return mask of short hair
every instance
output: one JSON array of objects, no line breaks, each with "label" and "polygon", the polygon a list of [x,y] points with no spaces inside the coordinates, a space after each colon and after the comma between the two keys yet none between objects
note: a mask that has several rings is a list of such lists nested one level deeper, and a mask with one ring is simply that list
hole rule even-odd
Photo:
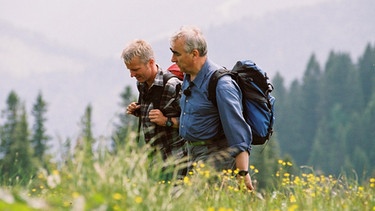
[{"label": "short hair", "polygon": [[185,44],[184,48],[185,52],[190,53],[195,49],[197,49],[201,57],[206,55],[207,53],[207,43],[204,36],[200,29],[194,26],[184,26],[182,27],[181,27],[179,31],[178,31],[171,37],[170,42],[172,44],[177,40],[181,38],[185,39]]},{"label": "short hair", "polygon": [[141,62],[143,62],[145,65],[150,59],[154,59],[154,54],[153,50],[151,46],[148,42],[145,41],[140,39],[136,39],[128,44],[128,46],[123,49],[122,54],[121,56],[124,61],[125,65],[126,64],[130,63],[133,58],[137,56],[140,58]]}]

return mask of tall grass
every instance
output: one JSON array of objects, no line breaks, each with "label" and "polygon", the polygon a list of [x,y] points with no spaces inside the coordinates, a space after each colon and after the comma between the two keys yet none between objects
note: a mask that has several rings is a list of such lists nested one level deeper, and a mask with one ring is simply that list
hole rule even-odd
[{"label": "tall grass", "polygon": [[[138,210],[176,210],[180,211],[203,210],[211,211],[238,210],[285,210],[289,211],[296,210],[375,210],[375,178],[371,178],[363,184],[359,184],[357,180],[342,176],[337,178],[327,175],[315,175],[313,168],[306,168],[298,175],[291,175],[286,169],[293,164],[282,160],[278,161],[279,169],[271,175],[276,184],[274,188],[260,192],[256,191],[248,192],[230,170],[222,172],[215,172],[203,163],[196,163],[193,170],[183,179],[163,180],[165,173],[170,173],[176,177],[179,164],[172,159],[163,162],[160,155],[150,155],[151,148],[147,145],[141,146],[128,139],[125,145],[114,154],[107,152],[101,154],[87,155],[84,150],[76,151],[75,155],[60,166],[55,165],[47,169],[40,170],[35,178],[31,179],[26,189],[19,186],[4,186],[0,188],[0,210]],[[259,170],[255,166],[250,166],[251,174],[257,174]]]}]

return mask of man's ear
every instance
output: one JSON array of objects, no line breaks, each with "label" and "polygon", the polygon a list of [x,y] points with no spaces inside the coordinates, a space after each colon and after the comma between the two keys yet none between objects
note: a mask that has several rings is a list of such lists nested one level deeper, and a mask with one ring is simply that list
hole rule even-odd
[{"label": "man's ear", "polygon": [[199,51],[196,49],[195,49],[191,52],[193,55],[193,57],[200,57]]},{"label": "man's ear", "polygon": [[152,66],[155,64],[155,59],[151,58],[152,59],[149,59],[148,63],[151,67]]}]

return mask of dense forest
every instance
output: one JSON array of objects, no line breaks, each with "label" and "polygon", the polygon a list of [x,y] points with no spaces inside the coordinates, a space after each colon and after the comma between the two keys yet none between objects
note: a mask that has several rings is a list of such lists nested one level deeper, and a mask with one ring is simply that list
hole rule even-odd
[{"label": "dense forest", "polygon": [[[282,76],[278,74],[271,79],[275,89],[272,94],[277,98],[275,110],[276,114],[275,133],[267,145],[254,147],[254,154],[251,158],[251,162],[257,164],[262,171],[258,176],[267,175],[267,171],[276,166],[274,161],[282,156],[284,160],[289,160],[297,166],[309,166],[317,172],[336,175],[346,172],[355,173],[360,180],[375,174],[375,146],[373,142],[375,135],[375,60],[375,47],[368,43],[362,56],[354,63],[348,53],[331,52],[324,67],[318,63],[314,54],[309,59],[302,79],[293,81],[290,85],[286,85]],[[94,158],[105,151],[113,153],[135,134],[137,121],[130,117],[120,113],[117,117],[117,121],[113,123],[115,129],[110,140],[104,140],[100,137],[94,137],[92,131],[92,107],[88,104],[81,119],[81,134],[77,137],[73,137],[63,141],[60,137],[53,138],[48,134],[46,114],[48,110],[48,103],[43,97],[42,93],[38,94],[30,112],[34,120],[30,125],[25,104],[18,96],[16,91],[11,91],[1,112],[2,124],[0,128],[0,162],[1,184],[7,184],[27,182],[39,169],[63,164],[65,160],[74,158],[74,153],[80,150]],[[121,106],[124,106],[136,98],[131,87],[127,86],[121,94]],[[58,153],[50,151],[51,146],[58,144]]]},{"label": "dense forest", "polygon": [[353,62],[348,53],[331,52],[324,67],[317,62],[315,56],[311,55],[301,81],[296,80],[291,83],[290,87],[286,88],[281,75],[277,75],[273,80],[275,88],[274,94],[278,100],[276,110],[277,119],[276,124],[277,137],[282,153],[291,155],[297,164],[313,166],[315,170],[319,170],[327,174],[336,174],[353,170],[357,173],[359,178],[375,173],[375,146],[374,142],[375,130],[375,48],[368,43],[363,54],[357,62]]}]

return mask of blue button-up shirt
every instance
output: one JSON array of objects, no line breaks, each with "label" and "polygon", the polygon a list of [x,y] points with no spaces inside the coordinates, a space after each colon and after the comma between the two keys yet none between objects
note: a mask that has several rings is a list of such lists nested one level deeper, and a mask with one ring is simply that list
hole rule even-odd
[{"label": "blue button-up shirt", "polygon": [[185,75],[182,90],[190,89],[192,95],[188,96],[182,93],[180,104],[181,108],[180,125],[180,136],[187,140],[192,142],[199,141],[211,140],[220,136],[224,132],[229,147],[237,149],[232,156],[236,156],[237,153],[245,151],[250,153],[252,136],[251,129],[243,117],[242,112],[242,94],[240,89],[236,82],[228,75],[221,77],[218,82],[216,90],[217,104],[217,108],[208,98],[208,86],[210,78],[214,71],[222,68],[207,59],[204,65],[194,80],[190,82],[190,75]]}]

